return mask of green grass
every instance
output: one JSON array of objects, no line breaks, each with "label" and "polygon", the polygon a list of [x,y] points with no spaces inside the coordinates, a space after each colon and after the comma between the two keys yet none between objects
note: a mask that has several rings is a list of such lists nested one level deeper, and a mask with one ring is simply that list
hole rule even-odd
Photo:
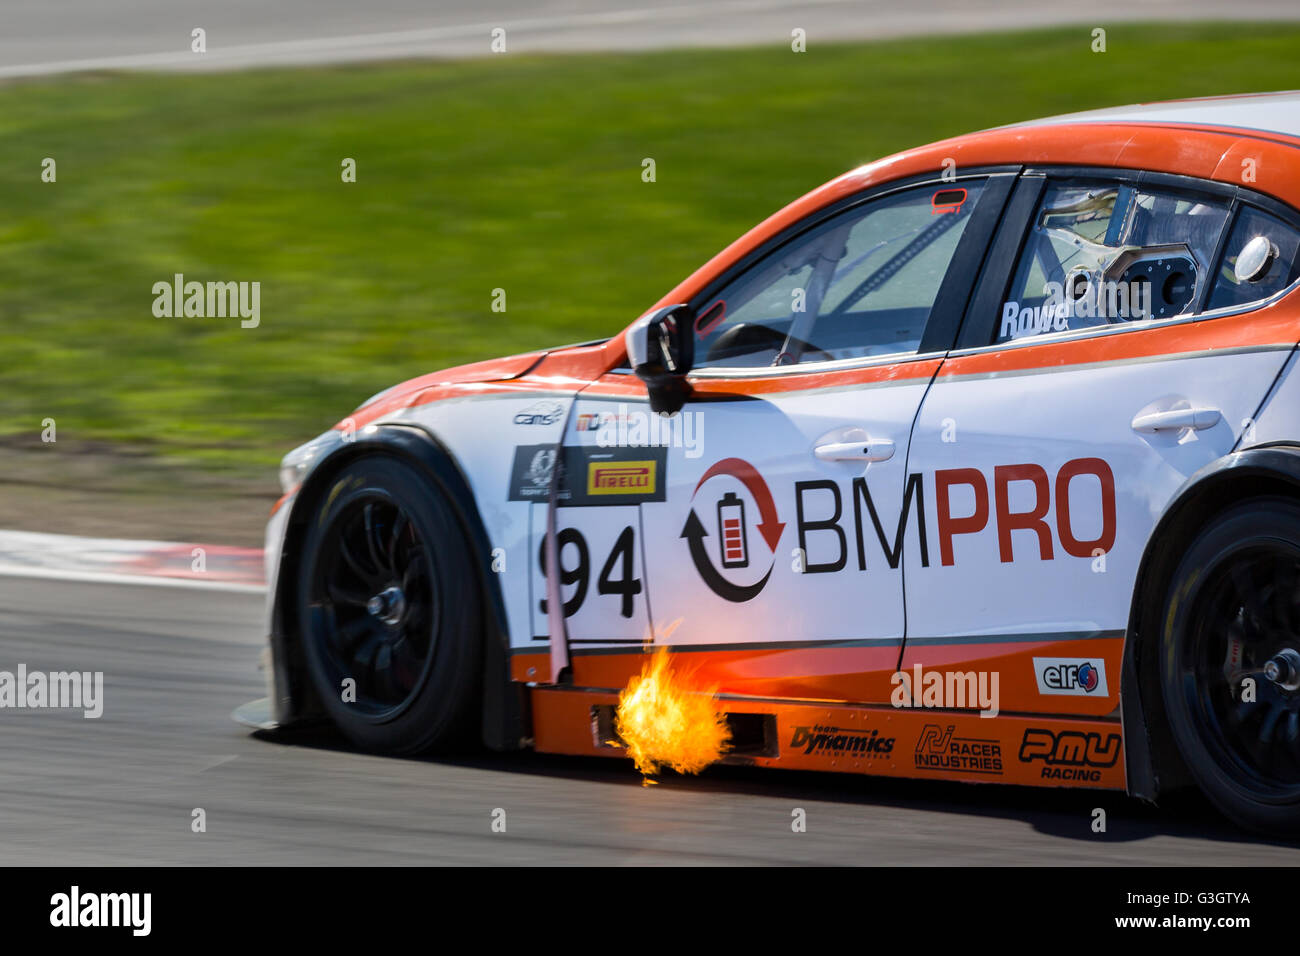
[{"label": "green grass", "polygon": [[[1043,32],[813,47],[801,56],[787,48],[556,57],[501,56],[476,61],[182,76],[102,74],[0,85],[0,435],[37,436],[43,417],[56,418],[60,445],[106,440],[150,447],[178,461],[237,471],[266,467],[286,448],[330,425],[375,390],[416,374],[481,358],[613,333],[714,252],[781,205],[850,167],[897,150],[970,130],[1065,111],[1151,99],[1299,87],[1300,29],[1293,25],[1114,26],[1104,55],[1090,52],[1090,26]],[[151,286],[178,271],[193,279],[261,281],[261,327],[245,331],[232,319],[154,318]],[[358,160],[358,183],[340,183],[342,158]],[[56,158],[58,183],[40,183],[41,160]],[[490,311],[492,289],[506,289],[508,312]],[[640,180],[644,157],[657,160],[657,183]]]}]

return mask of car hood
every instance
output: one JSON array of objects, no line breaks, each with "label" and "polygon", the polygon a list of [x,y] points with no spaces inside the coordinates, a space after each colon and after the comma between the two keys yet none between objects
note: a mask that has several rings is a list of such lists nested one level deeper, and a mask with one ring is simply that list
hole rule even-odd
[{"label": "car hood", "polygon": [[393,386],[373,396],[357,408],[354,413],[373,409],[381,404],[387,408],[398,408],[406,404],[405,400],[433,386],[463,384],[509,380],[523,375],[547,355],[547,351],[537,351],[472,363],[422,375]]}]

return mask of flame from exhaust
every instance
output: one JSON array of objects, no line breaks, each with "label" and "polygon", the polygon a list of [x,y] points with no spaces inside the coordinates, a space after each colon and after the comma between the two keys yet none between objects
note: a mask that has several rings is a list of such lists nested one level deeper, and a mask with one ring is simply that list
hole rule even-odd
[{"label": "flame from exhaust", "polygon": [[692,688],[682,674],[674,672],[667,647],[660,647],[620,694],[615,717],[615,729],[647,785],[653,782],[649,778],[665,765],[681,773],[697,773],[723,756],[730,741],[730,731],[722,714],[715,709],[715,688]]}]

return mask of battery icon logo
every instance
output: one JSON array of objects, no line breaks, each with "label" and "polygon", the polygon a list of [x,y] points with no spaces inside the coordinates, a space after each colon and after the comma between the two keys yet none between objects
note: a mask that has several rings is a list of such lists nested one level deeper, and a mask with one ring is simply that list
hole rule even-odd
[{"label": "battery icon logo", "polygon": [[732,492],[728,492],[718,503],[718,523],[722,562],[722,568],[739,568],[748,566],[747,536],[743,502]]}]

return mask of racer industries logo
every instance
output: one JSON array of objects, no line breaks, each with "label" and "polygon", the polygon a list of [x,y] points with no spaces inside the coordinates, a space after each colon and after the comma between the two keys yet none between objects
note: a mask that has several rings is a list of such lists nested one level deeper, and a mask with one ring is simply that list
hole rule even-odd
[{"label": "racer industries logo", "polygon": [[928,723],[923,729],[915,749],[914,760],[916,769],[1000,775],[1003,770],[1001,744],[998,740],[954,736],[955,725],[942,726]]}]

